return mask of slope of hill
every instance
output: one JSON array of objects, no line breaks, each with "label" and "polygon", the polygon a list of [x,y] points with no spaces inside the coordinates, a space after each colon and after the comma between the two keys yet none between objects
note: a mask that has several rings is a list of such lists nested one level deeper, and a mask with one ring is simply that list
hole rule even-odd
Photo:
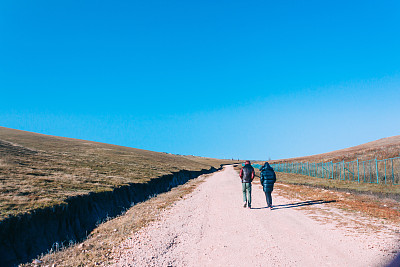
[{"label": "slope of hill", "polygon": [[220,168],[222,164],[232,163],[232,161],[190,156],[175,155],[88,141],[44,135],[0,127],[0,266],[14,266],[27,261],[51,249],[54,244],[60,244],[82,240],[102,221],[119,215],[135,204],[170,189],[202,174],[212,172]]},{"label": "slope of hill", "polygon": [[225,163],[231,163],[231,161],[191,156],[184,156],[167,154],[120,146],[81,140],[45,135],[0,127],[0,221],[6,217],[29,211],[62,203],[68,198],[93,192],[111,191],[115,188],[134,183],[145,183],[152,179],[183,170],[196,171],[213,167],[218,168]]},{"label": "slope of hill", "polygon": [[394,157],[398,157],[400,154],[400,135],[397,136],[389,137],[370,142],[356,146],[326,153],[309,156],[293,158],[270,161],[273,163],[298,162],[329,162],[350,161],[358,159],[360,160],[381,159],[385,159]]}]

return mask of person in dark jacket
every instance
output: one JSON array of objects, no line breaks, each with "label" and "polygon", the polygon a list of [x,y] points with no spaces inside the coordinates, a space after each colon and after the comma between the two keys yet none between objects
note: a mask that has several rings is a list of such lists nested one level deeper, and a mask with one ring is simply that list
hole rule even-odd
[{"label": "person in dark jacket", "polygon": [[251,209],[251,183],[253,180],[255,175],[254,168],[251,166],[250,161],[246,160],[245,165],[241,170],[240,173],[240,177],[242,181],[243,201],[244,201],[243,205],[244,209],[247,205],[249,209],[250,207]]},{"label": "person in dark jacket", "polygon": [[260,169],[260,173],[261,173],[260,177],[260,181],[263,187],[263,190],[265,194],[267,203],[269,209],[272,209],[272,198],[271,194],[273,190],[274,184],[276,181],[276,175],[273,169],[269,164],[270,163],[266,162],[265,163]]}]

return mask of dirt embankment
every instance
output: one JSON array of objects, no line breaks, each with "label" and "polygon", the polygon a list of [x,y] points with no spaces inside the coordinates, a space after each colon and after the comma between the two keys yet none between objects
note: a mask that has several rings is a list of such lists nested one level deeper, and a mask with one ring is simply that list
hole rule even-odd
[{"label": "dirt embankment", "polygon": [[10,217],[0,222],[0,266],[12,266],[16,264],[28,261],[40,254],[45,253],[52,248],[55,243],[59,243],[82,240],[101,222],[107,218],[117,216],[136,203],[143,201],[154,195],[165,192],[178,185],[186,183],[190,179],[197,177],[202,174],[214,172],[218,169],[212,168],[199,171],[189,171],[183,170],[169,175],[165,175],[159,178],[153,179],[146,183],[141,183],[122,186],[111,191],[96,193],[92,193],[67,199],[65,204],[42,209],[16,216]]}]

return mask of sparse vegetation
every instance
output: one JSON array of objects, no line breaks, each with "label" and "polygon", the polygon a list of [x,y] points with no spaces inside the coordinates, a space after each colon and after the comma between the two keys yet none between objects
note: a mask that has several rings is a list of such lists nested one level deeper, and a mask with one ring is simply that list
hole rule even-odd
[{"label": "sparse vegetation", "polygon": [[[268,161],[272,164],[281,163],[306,162],[335,162],[344,161],[346,162],[358,159],[361,161],[364,160],[376,159],[380,160],[399,156],[400,150],[400,136],[392,136],[394,137],[385,138],[357,146],[344,149],[321,154],[304,157]],[[277,176],[278,181],[288,184],[294,184],[311,186],[316,187],[350,191],[357,193],[368,194],[373,194],[379,196],[387,196],[400,201],[400,186],[382,183],[378,184],[358,183],[355,181],[317,178],[300,174],[290,173],[279,173],[278,171]],[[264,162],[254,162],[262,165]],[[381,163],[378,167],[382,167]]]},{"label": "sparse vegetation", "polygon": [[359,183],[351,181],[336,180],[317,178],[299,174],[285,173],[277,173],[277,179],[278,181],[286,184],[303,185],[315,187],[345,191],[352,192],[360,194],[372,194],[378,196],[389,197],[400,201],[400,186],[379,184]]},{"label": "sparse vegetation", "polygon": [[356,160],[358,159],[362,161],[365,160],[377,159],[379,160],[397,157],[400,155],[400,134],[399,136],[395,136],[381,139],[349,148],[334,151],[326,153],[309,156],[293,158],[277,160],[274,160],[269,163],[273,164],[277,163],[294,162],[334,162],[347,161],[345,162]]},{"label": "sparse vegetation", "polygon": [[220,164],[229,163],[233,161],[189,156],[174,155],[88,141],[44,135],[0,127],[0,221],[6,217],[62,203],[69,197],[96,192],[109,191],[117,187],[133,183],[145,183],[151,179],[182,170],[195,170],[208,169],[213,166],[218,168]]},{"label": "sparse vegetation", "polygon": [[302,201],[314,201],[319,200],[328,202],[335,207],[338,208],[353,212],[376,219],[380,220],[384,223],[391,223],[398,224],[400,221],[400,203],[391,199],[378,197],[370,194],[355,194],[348,192],[343,192],[316,187],[287,183],[284,181],[277,183],[276,188],[281,190],[276,193],[285,197]]}]

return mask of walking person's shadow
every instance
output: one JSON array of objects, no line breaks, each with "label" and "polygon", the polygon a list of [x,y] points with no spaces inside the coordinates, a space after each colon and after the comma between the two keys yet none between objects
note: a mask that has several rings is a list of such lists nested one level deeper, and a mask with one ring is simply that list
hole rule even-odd
[{"label": "walking person's shadow", "polygon": [[[336,202],[336,200],[309,200],[311,201],[306,201],[293,203],[287,204],[278,205],[274,205],[272,209],[274,210],[283,209],[293,208],[305,206],[315,205],[320,204],[324,204],[329,203]],[[251,209],[264,209],[268,208],[266,205],[265,207],[253,208]]]}]

